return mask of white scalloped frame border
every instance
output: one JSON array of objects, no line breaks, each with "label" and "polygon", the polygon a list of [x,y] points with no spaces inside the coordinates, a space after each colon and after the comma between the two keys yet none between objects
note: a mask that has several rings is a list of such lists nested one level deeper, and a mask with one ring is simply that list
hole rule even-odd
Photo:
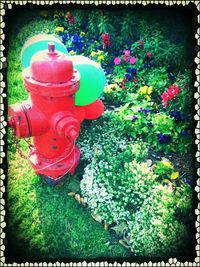
[{"label": "white scalloped frame border", "polygon": [[[198,12],[197,19],[198,25],[200,22],[200,1],[196,0],[171,0],[167,1],[159,0],[108,0],[109,1],[103,0],[73,0],[69,1],[59,0],[48,0],[44,1],[40,0],[27,0],[23,1],[17,0],[0,0],[0,71],[0,124],[1,122],[0,131],[0,163],[2,164],[5,160],[5,153],[3,150],[5,145],[4,138],[6,134],[6,129],[7,123],[4,114],[4,102],[6,97],[5,90],[5,83],[3,79],[2,69],[6,67],[6,59],[3,52],[6,48],[2,45],[5,38],[3,30],[5,23],[3,20],[5,13],[4,4],[6,4],[8,9],[12,9],[12,4],[23,5],[28,3],[40,5],[65,4],[79,4],[83,5],[92,4],[98,5],[102,4],[111,5],[123,4],[125,5],[130,4],[134,5],[139,4],[145,5],[150,4],[160,4],[171,5],[176,4],[185,6],[191,3],[195,4]],[[194,262],[180,262],[175,258],[170,258],[166,264],[164,261],[154,263],[150,261],[141,263],[130,263],[125,261],[121,264],[116,262],[112,263],[104,262],[93,262],[87,263],[86,261],[74,263],[73,262],[67,263],[62,262],[48,263],[44,262],[38,263],[18,263],[6,264],[4,255],[5,251],[5,247],[4,243],[5,237],[4,228],[6,227],[5,218],[5,200],[2,198],[5,191],[4,181],[6,176],[3,168],[0,168],[0,266],[103,266],[117,266],[121,267],[128,266],[200,266],[200,202],[195,210],[195,214],[197,215],[197,219],[195,223],[196,231],[196,238],[197,244],[195,249],[197,256],[194,260]],[[194,60],[197,66],[195,71],[196,79],[194,86],[196,88],[194,96],[197,103],[195,106],[196,112],[194,118],[197,122],[195,130],[196,139],[195,143],[197,147],[196,158],[197,173],[198,177],[195,189],[199,202],[200,200],[200,52],[198,51]],[[200,47],[200,28],[198,28],[195,37],[197,40],[197,46]]]}]

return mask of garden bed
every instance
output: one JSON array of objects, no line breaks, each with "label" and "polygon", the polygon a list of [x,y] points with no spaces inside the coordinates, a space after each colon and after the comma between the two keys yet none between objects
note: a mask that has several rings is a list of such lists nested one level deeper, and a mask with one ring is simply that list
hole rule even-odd
[{"label": "garden bed", "polygon": [[[74,260],[85,259],[119,259],[134,257],[146,257],[150,259],[167,259],[171,257],[188,257],[194,254],[194,220],[193,209],[195,173],[193,171],[194,156],[193,87],[193,54],[187,51],[188,43],[193,44],[189,39],[191,28],[182,24],[181,16],[185,16],[184,9],[179,18],[173,17],[173,9],[169,21],[161,21],[161,14],[170,10],[114,11],[98,9],[88,13],[84,10],[52,10],[47,11],[31,10],[23,20],[18,19],[15,25],[10,21],[8,60],[8,103],[12,104],[27,99],[28,95],[24,88],[21,73],[20,51],[25,41],[31,36],[38,33],[46,33],[55,34],[66,46],[70,55],[84,55],[97,62],[105,70],[107,82],[101,98],[106,108],[102,117],[94,121],[86,121],[82,123],[80,136],[77,143],[81,151],[81,161],[73,177],[67,176],[66,181],[62,186],[50,187],[37,177],[27,162],[17,155],[10,129],[8,133],[8,183],[7,187],[8,219],[8,254],[11,259],[53,260],[62,259]],[[19,140],[24,154],[28,149],[24,140]],[[174,35],[168,33],[174,24]],[[155,15],[153,20],[151,11]]]}]

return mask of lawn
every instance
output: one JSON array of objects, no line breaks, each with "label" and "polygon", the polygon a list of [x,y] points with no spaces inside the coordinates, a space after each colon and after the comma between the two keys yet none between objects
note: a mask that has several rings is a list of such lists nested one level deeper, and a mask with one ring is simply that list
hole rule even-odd
[{"label": "lawn", "polygon": [[[7,189],[7,243],[6,258],[10,262],[58,261],[99,261],[105,259],[109,261],[125,261],[146,259],[167,260],[172,257],[183,259],[194,257],[194,218],[193,210],[196,197],[194,193],[195,175],[193,171],[194,157],[194,146],[193,95],[194,91],[193,86],[194,73],[193,69],[194,45],[192,33],[192,10],[180,8],[180,16],[175,16],[177,9],[165,9],[160,7],[160,9],[112,10],[97,9],[87,13],[84,9],[56,9],[45,10],[37,9],[15,10],[17,16],[13,17],[13,10],[9,11],[9,30],[6,37],[8,41],[7,60],[8,64],[7,81],[8,105],[26,100],[29,96],[23,85],[22,70],[20,54],[24,42],[30,37],[39,33],[53,34],[62,41],[71,56],[84,55],[98,63],[106,72],[106,85],[101,98],[105,105],[105,111],[102,117],[93,121],[84,121],[81,126],[81,133],[77,143],[81,151],[81,160],[73,176],[67,175],[64,183],[52,187],[35,174],[28,161],[21,158],[17,151],[10,128],[8,131],[8,149],[7,156],[8,162]],[[19,142],[23,154],[28,155],[28,145],[22,138]],[[167,19],[162,19],[164,14],[170,14]],[[184,24],[183,17],[188,19]]]}]

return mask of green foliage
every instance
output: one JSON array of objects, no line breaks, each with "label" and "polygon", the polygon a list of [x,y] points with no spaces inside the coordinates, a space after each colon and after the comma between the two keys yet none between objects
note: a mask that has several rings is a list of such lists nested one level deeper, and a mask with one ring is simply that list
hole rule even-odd
[{"label": "green foliage", "polygon": [[164,158],[162,160],[157,162],[155,168],[155,172],[163,182],[164,179],[170,179],[170,176],[173,170],[173,165],[168,159]]},{"label": "green foliage", "polygon": [[[143,138],[144,141],[148,141],[157,151],[164,151],[168,153],[175,152],[180,154],[184,154],[191,149],[191,145],[192,141],[190,132],[187,136],[182,136],[180,133],[190,125],[188,121],[188,123],[183,122],[179,123],[175,122],[175,119],[163,112],[158,113],[153,102],[148,102],[139,98],[137,94],[128,94],[126,99],[131,99],[131,102],[126,103],[125,105],[121,105],[118,109],[113,112],[113,116],[116,121],[120,124],[122,129],[127,136],[131,136],[134,138]],[[165,143],[159,142],[158,134],[170,136],[170,141]]]},{"label": "green foliage", "polygon": [[132,220],[129,220],[128,224],[128,228],[127,241],[135,255],[141,256],[154,257],[162,257],[166,258],[171,257],[176,257],[182,255],[187,254],[187,244],[190,239],[188,235],[188,229],[186,225],[176,219],[175,217],[177,209],[177,204],[180,200],[177,198],[176,194],[170,187],[168,188],[165,186],[158,186],[153,189],[151,196],[144,201],[142,207],[132,216]]}]

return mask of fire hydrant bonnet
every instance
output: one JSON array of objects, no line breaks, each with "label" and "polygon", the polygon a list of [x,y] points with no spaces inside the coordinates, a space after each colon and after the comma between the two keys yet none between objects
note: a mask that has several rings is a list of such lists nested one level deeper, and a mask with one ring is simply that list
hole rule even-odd
[{"label": "fire hydrant bonnet", "polygon": [[48,43],[48,50],[44,50],[40,52],[38,52],[32,57],[30,67],[23,69],[24,84],[25,88],[31,93],[42,96],[57,97],[63,97],[69,95],[74,95],[80,87],[80,74],[77,70],[73,68],[73,63],[69,56],[59,52],[55,51],[55,45],[52,43]]},{"label": "fire hydrant bonnet", "polygon": [[63,83],[67,82],[72,79],[73,75],[73,65],[71,60],[70,57],[62,53],[55,51],[55,46],[53,43],[49,43],[48,46],[48,50],[45,50],[37,53],[32,57],[30,67],[30,73],[32,78],[37,81],[45,83]]}]

